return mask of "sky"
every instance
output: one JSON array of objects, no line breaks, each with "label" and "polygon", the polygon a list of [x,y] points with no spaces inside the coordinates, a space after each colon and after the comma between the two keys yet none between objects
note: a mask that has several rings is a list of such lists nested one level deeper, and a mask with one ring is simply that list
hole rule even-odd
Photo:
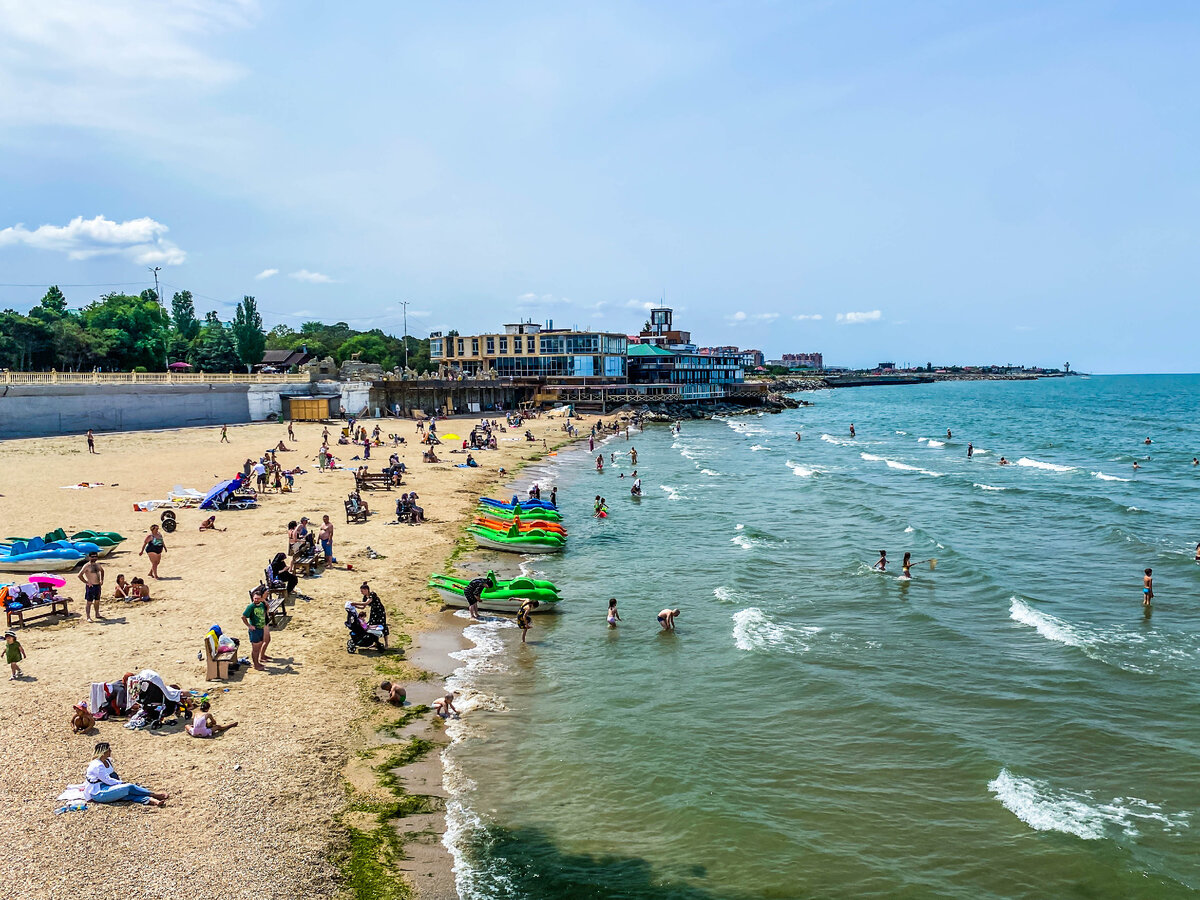
[{"label": "sky", "polygon": [[1192,327],[1200,252],[1200,4],[1162,2],[858,2],[518,3],[310,2],[306,0],[0,0],[0,306],[26,310],[54,282],[80,307],[107,291],[151,288],[156,265],[166,294],[185,288],[226,319],[244,293],[256,296],[268,326],[318,319],[401,333],[406,300],[409,333],[493,331],[518,319],[621,332],[639,331],[647,307],[665,300],[697,343],[762,349],[768,356],[821,350],[828,365],[1018,363],[1103,372],[1192,372],[1199,369]]}]

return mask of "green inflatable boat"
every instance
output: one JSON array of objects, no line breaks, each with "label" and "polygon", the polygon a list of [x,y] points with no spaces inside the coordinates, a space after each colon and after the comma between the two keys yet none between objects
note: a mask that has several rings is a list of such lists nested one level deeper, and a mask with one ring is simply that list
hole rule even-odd
[{"label": "green inflatable boat", "polygon": [[522,532],[519,536],[510,537],[508,533],[476,525],[467,528],[479,546],[491,549],[521,553],[547,553],[561,551],[565,545],[565,538],[561,535],[538,529]]},{"label": "green inflatable boat", "polygon": [[[536,612],[551,612],[560,599],[556,585],[549,581],[526,578],[518,578],[509,581],[497,580],[496,587],[484,591],[478,606],[483,611],[515,613],[526,600],[535,599],[540,605]],[[439,594],[447,605],[456,608],[468,608],[464,593],[470,579],[438,574],[432,574],[427,585]]]},{"label": "green inflatable boat", "polygon": [[[522,510],[520,514],[521,521],[528,521],[539,520],[549,522],[562,522],[562,515],[555,510],[541,509]],[[476,514],[492,518],[511,521],[513,514],[512,510],[486,505],[479,505],[476,509]]]}]

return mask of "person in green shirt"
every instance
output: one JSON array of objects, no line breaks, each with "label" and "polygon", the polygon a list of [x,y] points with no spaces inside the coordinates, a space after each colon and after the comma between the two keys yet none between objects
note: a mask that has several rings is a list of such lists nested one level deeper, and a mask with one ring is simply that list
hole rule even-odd
[{"label": "person in green shirt", "polygon": [[260,670],[266,669],[263,663],[264,640],[267,627],[267,609],[264,591],[260,589],[255,589],[252,595],[252,602],[243,610],[242,621],[247,625],[252,651],[251,656],[253,668]]}]

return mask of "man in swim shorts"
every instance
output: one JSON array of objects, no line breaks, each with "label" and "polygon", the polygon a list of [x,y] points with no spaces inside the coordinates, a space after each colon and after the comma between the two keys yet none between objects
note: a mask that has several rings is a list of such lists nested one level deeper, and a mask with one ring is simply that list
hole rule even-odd
[{"label": "man in swim shorts", "polygon": [[87,621],[92,622],[92,612],[94,607],[97,621],[104,618],[100,612],[100,603],[104,578],[104,569],[98,562],[98,554],[93,552],[88,555],[88,560],[77,576],[85,585],[85,612]]},{"label": "man in swim shorts", "polygon": [[1151,604],[1154,596],[1153,589],[1152,569],[1147,567],[1144,571],[1143,585],[1143,606],[1148,608]]}]

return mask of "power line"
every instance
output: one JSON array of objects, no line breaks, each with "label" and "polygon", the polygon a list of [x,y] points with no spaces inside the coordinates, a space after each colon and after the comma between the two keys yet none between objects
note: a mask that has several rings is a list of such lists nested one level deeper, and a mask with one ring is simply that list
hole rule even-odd
[{"label": "power line", "polygon": [[29,288],[47,288],[51,286],[56,286],[62,288],[95,287],[135,286],[149,283],[145,281],[140,281],[136,282],[106,283],[82,283],[72,284],[48,282],[43,282],[31,284],[0,283],[0,287]]}]

